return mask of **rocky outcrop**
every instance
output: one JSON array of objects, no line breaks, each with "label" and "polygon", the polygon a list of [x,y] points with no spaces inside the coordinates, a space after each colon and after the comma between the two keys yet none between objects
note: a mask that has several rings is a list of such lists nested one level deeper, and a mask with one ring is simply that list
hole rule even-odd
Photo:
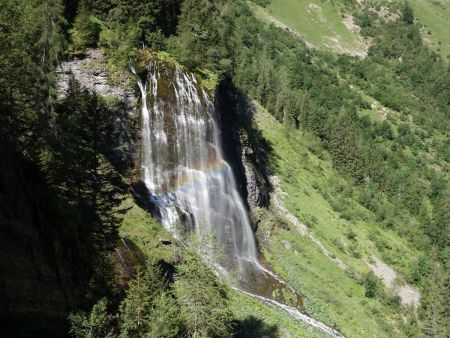
[{"label": "rocky outcrop", "polygon": [[[253,130],[251,122],[254,108],[249,100],[238,92],[234,87],[225,81],[220,84],[217,89],[215,99],[216,110],[219,114],[218,118],[221,127],[224,155],[227,161],[232,165],[240,191],[245,200],[250,211],[256,208],[268,206],[269,202],[270,183],[268,179],[267,156],[267,150],[263,140],[259,138],[257,131]],[[257,224],[253,224],[255,228]]]},{"label": "rocky outcrop", "polygon": [[118,72],[114,75],[114,84],[112,80],[112,75],[108,73],[107,66],[106,57],[100,49],[88,49],[84,55],[75,57],[62,63],[58,71],[59,80],[58,85],[58,94],[60,98],[66,96],[69,86],[69,82],[72,77],[84,88],[94,91],[103,96],[108,97],[114,97],[125,104],[126,108],[129,113],[133,113],[135,107],[137,102],[137,98],[134,92],[129,74]]},{"label": "rocky outcrop", "polygon": [[266,179],[255,164],[255,158],[256,154],[251,145],[246,138],[244,134],[241,133],[240,137],[241,151],[241,157],[242,165],[244,170],[248,205],[252,209],[269,205],[268,204],[268,192],[269,188]]},{"label": "rocky outcrop", "polygon": [[57,72],[58,78],[58,95],[60,99],[64,98],[68,93],[70,80],[73,79],[78,82],[81,88],[90,90],[104,97],[112,114],[115,116],[114,127],[114,132],[108,145],[109,151],[107,155],[110,161],[121,174],[126,177],[131,176],[128,172],[138,161],[138,153],[139,132],[140,128],[138,127],[139,121],[138,99],[133,86],[134,80],[130,72],[122,71],[117,71],[113,74],[108,71],[106,55],[99,49],[87,49],[84,55],[80,56],[76,56],[62,63]]},{"label": "rocky outcrop", "polygon": [[417,309],[420,304],[421,295],[418,290],[405,283],[399,284],[397,280],[397,273],[389,266],[382,261],[378,257],[372,256],[372,262],[367,262],[368,266],[372,271],[382,282],[386,287],[392,290],[394,294],[398,296],[402,305],[407,305],[411,306],[416,309]]}]

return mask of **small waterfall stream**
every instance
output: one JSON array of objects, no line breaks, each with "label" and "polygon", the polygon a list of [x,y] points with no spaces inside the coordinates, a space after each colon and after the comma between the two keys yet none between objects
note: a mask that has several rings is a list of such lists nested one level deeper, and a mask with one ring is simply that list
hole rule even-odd
[{"label": "small waterfall stream", "polygon": [[[151,61],[147,69],[147,80],[143,81],[132,67],[142,96],[142,134],[143,152],[141,162],[143,180],[150,194],[151,201],[157,206],[163,226],[177,238],[183,238],[194,232],[202,242],[203,253],[226,274],[237,275],[240,285],[237,290],[284,309],[296,318],[312,325],[336,337],[343,337],[338,332],[293,308],[272,299],[271,295],[253,294],[251,284],[256,279],[265,279],[296,292],[277,276],[260,265],[255,239],[244,203],[238,191],[232,168],[224,159],[221,148],[219,130],[216,122],[215,109],[208,95],[198,84],[194,75],[180,70],[178,67],[159,67],[158,61]],[[216,252],[218,242],[223,249],[223,257],[217,261]]]}]

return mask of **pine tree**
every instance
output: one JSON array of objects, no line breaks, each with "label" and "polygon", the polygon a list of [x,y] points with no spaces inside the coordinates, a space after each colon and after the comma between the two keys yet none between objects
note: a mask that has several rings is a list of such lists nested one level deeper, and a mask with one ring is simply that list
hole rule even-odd
[{"label": "pine tree", "polygon": [[180,337],[184,326],[184,322],[180,314],[179,306],[176,300],[170,292],[163,292],[155,298],[153,302],[153,308],[148,321],[148,331],[144,337],[151,338],[158,337],[165,338]]},{"label": "pine tree", "polygon": [[50,114],[52,107],[56,98],[56,69],[58,65],[59,59],[64,50],[65,44],[63,32],[63,27],[66,23],[64,16],[64,8],[61,0],[39,0],[37,9],[35,14],[41,19],[37,25],[37,29],[40,33],[39,38],[36,44],[37,51],[36,56],[39,60],[40,68],[40,76],[42,85],[45,90],[46,98],[42,99],[45,104],[43,108],[46,114]]},{"label": "pine tree", "polygon": [[39,64],[36,59],[36,37],[39,33],[35,26],[29,23],[35,22],[35,3],[30,1],[3,1],[0,7],[0,113],[0,125],[2,138],[6,140],[29,157],[35,159],[38,148],[35,140],[39,131],[35,129],[39,120],[40,97],[41,99],[43,90],[39,85],[39,81],[36,81],[36,76],[40,73]]},{"label": "pine tree", "polygon": [[210,269],[203,263],[199,257],[195,255],[191,255],[179,268],[179,276],[175,283],[174,290],[180,305],[180,309],[186,324],[188,334],[193,337],[227,337],[231,335],[232,323],[232,315],[228,307],[226,292],[224,288],[218,281]]},{"label": "pine tree", "polygon": [[46,171],[50,182],[57,187],[66,200],[77,208],[81,217],[90,228],[86,229],[95,236],[101,244],[105,238],[113,238],[120,221],[118,208],[122,200],[124,186],[121,179],[105,155],[109,151],[110,137],[112,133],[114,116],[107,108],[105,102],[96,94],[85,90],[81,90],[78,84],[71,80],[68,96],[58,108],[56,120],[56,134],[52,140],[46,167]]},{"label": "pine tree", "polygon": [[443,314],[445,326],[446,336],[448,338],[450,338],[450,260],[447,260],[447,262],[444,270],[443,285],[443,301],[444,307]]},{"label": "pine tree", "polygon": [[[160,271],[155,267],[150,265],[143,271],[139,272],[135,279],[130,282],[128,288],[126,297],[120,307],[120,313],[119,317],[121,333],[121,337],[125,338],[130,337],[144,337],[147,333],[149,329],[152,316],[153,303],[159,298],[165,287]],[[155,326],[151,326],[152,330],[155,329]]]},{"label": "pine tree", "polygon": [[361,141],[360,137],[357,132],[357,128],[354,121],[347,112],[342,112],[330,125],[329,141],[328,141],[327,145],[332,155],[333,163],[337,168],[352,177],[360,181],[363,179],[363,169],[364,165],[362,155],[364,153],[360,147]]},{"label": "pine tree", "polygon": [[424,318],[422,328],[423,337],[441,338],[446,336],[446,329],[447,323],[445,320],[445,296],[442,268],[436,260],[436,254],[434,254],[434,259],[431,272],[425,285],[425,289],[422,301],[422,310]]}]

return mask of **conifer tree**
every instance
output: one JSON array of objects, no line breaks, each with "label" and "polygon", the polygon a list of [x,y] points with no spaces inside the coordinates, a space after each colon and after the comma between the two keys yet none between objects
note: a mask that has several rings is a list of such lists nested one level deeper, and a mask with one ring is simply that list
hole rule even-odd
[{"label": "conifer tree", "polygon": [[107,108],[105,102],[97,94],[81,89],[73,79],[70,83],[68,96],[58,108],[56,120],[56,134],[52,141],[46,168],[50,182],[57,187],[68,202],[78,208],[81,217],[89,227],[88,231],[92,233],[100,240],[114,235],[120,221],[118,208],[122,200],[123,186],[120,176],[116,172],[105,155],[111,142],[109,138],[112,133],[114,116]]},{"label": "conifer tree", "polygon": [[42,86],[45,90],[46,99],[44,97],[45,106],[43,107],[45,114],[49,114],[56,97],[56,74],[55,70],[58,65],[59,59],[64,50],[65,45],[63,31],[62,29],[66,22],[63,16],[64,10],[61,0],[39,0],[37,9],[35,13],[40,20],[37,25],[37,29],[40,33],[36,44],[37,52],[35,57],[38,57],[40,68],[40,75]]},{"label": "conifer tree", "polygon": [[425,288],[421,306],[424,318],[422,328],[423,337],[437,338],[446,337],[446,329],[447,325],[445,313],[446,309],[445,301],[446,301],[442,268],[436,260],[436,254],[433,254],[434,258],[432,265],[431,272],[425,284]]},{"label": "conifer tree", "polygon": [[126,297],[120,307],[120,321],[121,337],[142,337],[146,335],[148,331],[152,314],[152,310],[153,304],[163,291],[165,286],[163,282],[163,279],[159,271],[156,267],[149,265],[144,271],[140,271],[134,280],[130,281]]},{"label": "conifer tree", "polygon": [[227,305],[227,297],[224,287],[219,283],[210,269],[202,263],[199,257],[195,255],[191,255],[179,268],[179,277],[175,283],[175,294],[180,305],[180,309],[186,324],[188,334],[193,337],[226,337],[230,336],[232,327],[232,315]]}]

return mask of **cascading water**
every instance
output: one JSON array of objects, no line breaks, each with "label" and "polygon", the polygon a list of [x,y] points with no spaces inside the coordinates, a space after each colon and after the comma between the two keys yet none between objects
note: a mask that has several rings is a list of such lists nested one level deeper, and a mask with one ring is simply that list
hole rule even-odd
[{"label": "cascading water", "polygon": [[[143,129],[142,133],[143,155],[141,160],[143,180],[150,194],[150,199],[158,208],[163,226],[177,238],[181,238],[194,231],[201,240],[207,242],[202,244],[206,254],[213,264],[226,274],[236,271],[240,286],[237,290],[283,309],[296,318],[336,337],[343,337],[340,333],[293,308],[252,290],[258,289],[250,285],[255,281],[264,279],[262,290],[271,283],[290,290],[294,295],[298,295],[293,289],[277,276],[259,264],[256,243],[245,206],[239,193],[231,167],[223,158],[220,142],[219,130],[216,123],[215,111],[208,95],[197,83],[195,76],[182,71],[177,67],[164,67],[160,69],[157,61],[152,61],[147,70],[147,81],[143,82],[134,70],[142,97],[142,111]],[[214,256],[214,237],[222,244],[225,258],[218,262]]]},{"label": "cascading water", "polygon": [[[150,193],[152,201],[158,206],[164,227],[178,237],[182,237],[183,225],[187,225],[189,231],[195,231],[202,240],[213,234],[217,237],[217,241],[223,245],[227,267],[237,267],[241,278],[247,262],[257,262],[257,253],[256,244],[245,207],[237,188],[232,169],[223,158],[220,143],[219,132],[214,117],[214,108],[207,93],[198,86],[194,76],[183,72],[177,67],[173,69],[173,79],[162,77],[157,62],[151,62],[148,71],[149,76],[148,87],[138,78],[138,84],[142,95],[143,141],[143,150],[142,169],[144,182]],[[148,109],[147,94],[151,92],[151,110]],[[175,102],[166,103],[175,97]]]}]

